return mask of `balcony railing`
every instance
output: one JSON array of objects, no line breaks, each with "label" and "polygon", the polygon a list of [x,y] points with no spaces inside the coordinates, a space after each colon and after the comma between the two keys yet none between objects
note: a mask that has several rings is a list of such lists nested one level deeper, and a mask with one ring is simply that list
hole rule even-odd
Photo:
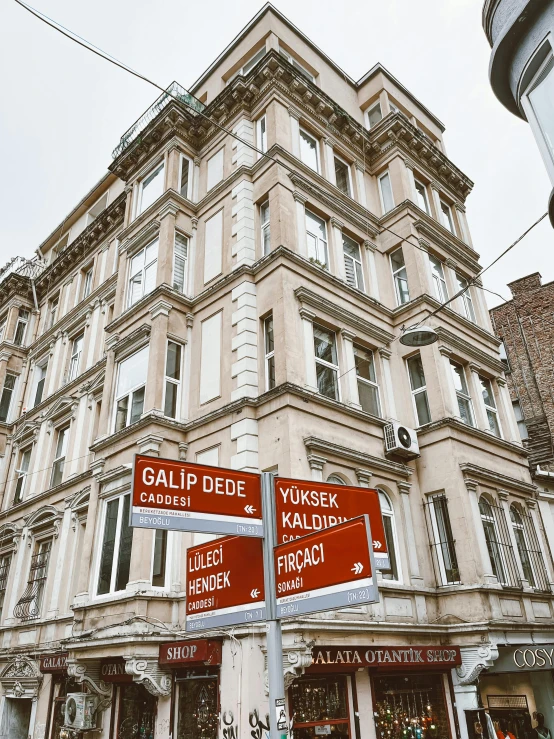
[{"label": "balcony railing", "polygon": [[116,159],[139,135],[146,127],[161,111],[172,100],[176,100],[190,106],[197,112],[201,112],[207,107],[196,98],[185,90],[181,85],[174,81],[157,99],[151,107],[123,134],[117,147],[113,150],[112,157]]},{"label": "balcony railing", "polygon": [[31,279],[36,279],[44,270],[47,264],[37,259],[28,259],[18,256],[11,259],[0,271],[0,282],[6,279],[11,273],[16,273]]}]

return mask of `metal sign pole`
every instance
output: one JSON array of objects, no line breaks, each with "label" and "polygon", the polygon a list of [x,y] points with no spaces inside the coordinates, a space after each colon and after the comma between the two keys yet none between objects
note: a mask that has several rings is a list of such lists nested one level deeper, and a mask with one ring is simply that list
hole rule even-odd
[{"label": "metal sign pole", "polygon": [[288,731],[288,723],[285,710],[285,696],[283,670],[283,656],[281,622],[276,619],[276,599],[274,561],[274,548],[276,544],[274,477],[272,473],[262,473],[262,493],[264,536],[263,542],[264,556],[264,575],[267,616],[267,653],[269,697],[270,739],[286,739]]}]

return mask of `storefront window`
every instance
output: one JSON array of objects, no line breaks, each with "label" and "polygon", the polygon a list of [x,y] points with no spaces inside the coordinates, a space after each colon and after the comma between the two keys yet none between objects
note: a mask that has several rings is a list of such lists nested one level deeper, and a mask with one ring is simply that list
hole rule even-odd
[{"label": "storefront window", "polygon": [[404,675],[395,676],[373,677],[374,692],[375,698],[374,711],[377,739],[449,739],[450,735],[448,714],[445,699],[442,675],[427,675],[416,674],[408,676]]},{"label": "storefront window", "polygon": [[290,689],[290,693],[293,716],[293,728],[292,735],[293,739],[310,739],[317,736],[330,736],[336,739],[346,739],[350,738],[346,676],[333,676],[317,678],[304,678],[294,682]]},{"label": "storefront window", "polygon": [[120,697],[117,739],[150,739],[154,739],[154,731],[157,699],[149,693],[140,685],[130,684],[120,686]]},{"label": "storefront window", "polygon": [[70,678],[62,677],[54,687],[54,696],[52,707],[51,729],[47,739],[59,739],[60,730],[64,725],[64,709],[66,697],[68,693],[77,692],[81,691],[83,687],[76,683]]},{"label": "storefront window", "polygon": [[188,679],[178,682],[179,690],[177,739],[216,739],[218,734],[218,682],[215,676]]}]

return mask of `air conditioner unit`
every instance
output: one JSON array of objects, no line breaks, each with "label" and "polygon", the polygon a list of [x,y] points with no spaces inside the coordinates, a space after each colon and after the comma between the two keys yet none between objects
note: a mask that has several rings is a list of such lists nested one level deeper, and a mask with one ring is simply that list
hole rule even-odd
[{"label": "air conditioner unit", "polygon": [[96,719],[97,697],[86,693],[69,693],[66,698],[64,709],[64,726],[73,729],[81,731],[96,728]]},{"label": "air conditioner unit", "polygon": [[419,447],[417,439],[417,435],[415,431],[395,421],[387,424],[384,428],[385,454],[392,454],[410,459],[420,456]]}]

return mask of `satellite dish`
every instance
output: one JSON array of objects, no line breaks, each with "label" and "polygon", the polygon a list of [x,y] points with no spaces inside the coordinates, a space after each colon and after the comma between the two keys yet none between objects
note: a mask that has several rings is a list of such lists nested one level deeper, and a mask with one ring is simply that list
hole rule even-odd
[{"label": "satellite dish", "polygon": [[412,347],[419,347],[431,345],[438,340],[438,336],[434,329],[429,326],[424,325],[420,325],[405,329],[399,339],[399,340],[402,345]]}]

